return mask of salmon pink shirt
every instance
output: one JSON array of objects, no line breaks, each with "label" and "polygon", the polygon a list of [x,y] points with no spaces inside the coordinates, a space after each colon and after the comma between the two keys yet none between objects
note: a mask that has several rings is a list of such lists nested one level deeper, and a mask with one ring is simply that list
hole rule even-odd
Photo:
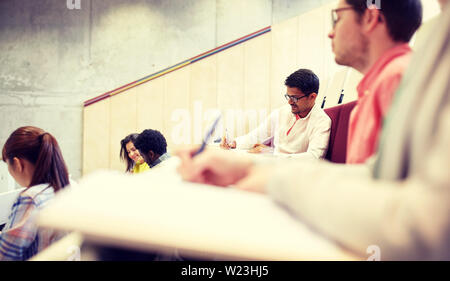
[{"label": "salmon pink shirt", "polygon": [[375,153],[377,148],[379,137],[382,127],[382,123],[391,105],[395,91],[399,85],[403,74],[411,59],[412,51],[408,44],[402,44],[391,49],[384,53],[365,75],[357,87],[358,97],[357,104],[351,114],[349,124],[349,131],[347,141],[347,151],[346,164],[356,164],[363,163]]}]

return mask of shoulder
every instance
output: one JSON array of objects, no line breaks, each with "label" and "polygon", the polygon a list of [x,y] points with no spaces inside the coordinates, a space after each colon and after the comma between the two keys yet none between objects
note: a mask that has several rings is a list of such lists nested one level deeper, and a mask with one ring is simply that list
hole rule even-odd
[{"label": "shoulder", "polygon": [[375,82],[374,87],[371,91],[374,93],[373,98],[377,100],[380,103],[389,106],[392,98],[396,91],[411,60],[412,52],[408,52],[404,54],[397,57],[387,64],[380,73]]},{"label": "shoulder", "polygon": [[168,152],[164,153],[161,157],[162,162],[163,161],[168,159],[172,156],[168,153],[170,152]]},{"label": "shoulder", "polygon": [[316,105],[312,110],[311,115],[314,119],[320,122],[325,122],[331,124],[331,119],[327,113],[323,109]]},{"label": "shoulder", "polygon": [[379,76],[379,77],[378,81],[383,82],[389,81],[391,79],[397,79],[400,77],[402,77],[410,62],[412,57],[412,51],[403,54],[393,59],[384,67]]},{"label": "shoulder", "polygon": [[54,197],[54,191],[53,187],[52,187],[47,184],[42,184],[34,186],[28,188],[19,194],[19,196],[17,200],[17,204],[23,204],[27,205],[31,204],[37,206],[35,207],[39,207],[43,205],[50,199]]}]

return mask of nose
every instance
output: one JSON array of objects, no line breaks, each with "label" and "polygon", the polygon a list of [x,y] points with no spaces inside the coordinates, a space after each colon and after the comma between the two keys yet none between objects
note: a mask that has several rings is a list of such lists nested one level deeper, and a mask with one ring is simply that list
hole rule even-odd
[{"label": "nose", "polygon": [[328,37],[331,39],[333,39],[335,35],[334,28],[328,33]]}]

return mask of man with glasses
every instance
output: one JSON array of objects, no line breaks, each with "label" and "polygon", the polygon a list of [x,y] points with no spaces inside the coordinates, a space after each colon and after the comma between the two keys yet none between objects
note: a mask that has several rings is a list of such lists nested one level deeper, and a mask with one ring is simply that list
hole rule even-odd
[{"label": "man with glasses", "polygon": [[[178,171],[187,180],[225,186],[231,185],[244,190],[266,193],[276,202],[286,208],[300,220],[316,231],[365,258],[368,249],[378,248],[382,260],[450,260],[450,179],[448,171],[450,164],[450,84],[448,79],[450,51],[450,0],[439,0],[444,11],[427,39],[425,48],[417,53],[395,96],[393,105],[383,126],[383,136],[374,162],[369,165],[340,165],[323,162],[311,163],[284,161],[273,163],[255,163],[254,159],[230,157],[226,154],[221,155],[216,151],[210,151],[194,158],[190,157],[195,149],[177,152],[183,161]],[[199,180],[199,175],[204,175],[206,170],[208,177]]]},{"label": "man with glasses", "polygon": [[259,153],[269,148],[260,142],[273,138],[274,154],[289,157],[318,159],[324,157],[327,149],[330,133],[331,121],[328,115],[318,106],[314,104],[319,90],[319,79],[311,70],[305,69],[300,69],[288,76],[285,81],[286,93],[283,94],[289,104],[271,113],[269,117],[257,128],[246,135],[237,138],[229,144],[226,138],[222,139],[221,147],[225,149],[235,148],[242,149],[250,149],[250,152]]},{"label": "man with glasses", "polygon": [[336,9],[332,10],[332,29],[328,36],[332,41],[332,48],[335,55],[335,60],[338,64],[349,66],[364,74],[364,78],[360,82],[357,88],[358,94],[357,104],[350,116],[349,131],[347,145],[347,156],[346,163],[351,164],[363,163],[376,152],[379,136],[382,126],[383,119],[390,108],[393,95],[401,80],[403,73],[408,65],[412,52],[408,43],[415,32],[421,24],[422,18],[422,8],[420,0],[384,1],[377,1],[380,6],[368,6],[372,1],[360,0],[340,0]]}]

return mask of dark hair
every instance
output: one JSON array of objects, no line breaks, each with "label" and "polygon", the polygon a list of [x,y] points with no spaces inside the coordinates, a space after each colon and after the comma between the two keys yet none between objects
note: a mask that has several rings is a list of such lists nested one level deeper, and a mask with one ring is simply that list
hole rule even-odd
[{"label": "dark hair", "polygon": [[287,77],[285,81],[285,86],[292,88],[297,88],[302,91],[305,95],[309,95],[312,93],[318,94],[320,84],[319,79],[311,70],[307,69],[299,69]]},{"label": "dark hair", "polygon": [[[420,26],[422,22],[422,5],[420,0],[386,0],[384,1],[380,0],[381,12],[385,18],[389,34],[394,41],[399,42],[409,42],[416,31]],[[347,4],[351,5],[356,12],[361,16],[368,9],[367,0],[346,0]]]},{"label": "dark hair", "polygon": [[127,163],[126,172],[130,172],[132,170],[135,163],[134,162],[129,156],[127,151],[126,146],[130,141],[134,144],[135,144],[136,140],[139,135],[140,134],[135,133],[127,136],[123,139],[121,141],[120,158],[124,160]]},{"label": "dark hair", "polygon": [[152,151],[157,154],[162,155],[167,152],[167,144],[166,140],[162,134],[159,131],[150,129],[146,129],[140,134],[139,135],[135,143],[134,144],[137,149],[141,152],[147,155],[149,151]]},{"label": "dark hair", "polygon": [[30,126],[17,128],[9,137],[3,147],[2,154],[2,158],[5,163],[7,158],[11,164],[14,157],[25,159],[32,163],[35,167],[30,186],[47,183],[51,185],[56,192],[68,185],[69,181],[68,172],[61,152],[57,141],[52,135],[39,128]]}]

